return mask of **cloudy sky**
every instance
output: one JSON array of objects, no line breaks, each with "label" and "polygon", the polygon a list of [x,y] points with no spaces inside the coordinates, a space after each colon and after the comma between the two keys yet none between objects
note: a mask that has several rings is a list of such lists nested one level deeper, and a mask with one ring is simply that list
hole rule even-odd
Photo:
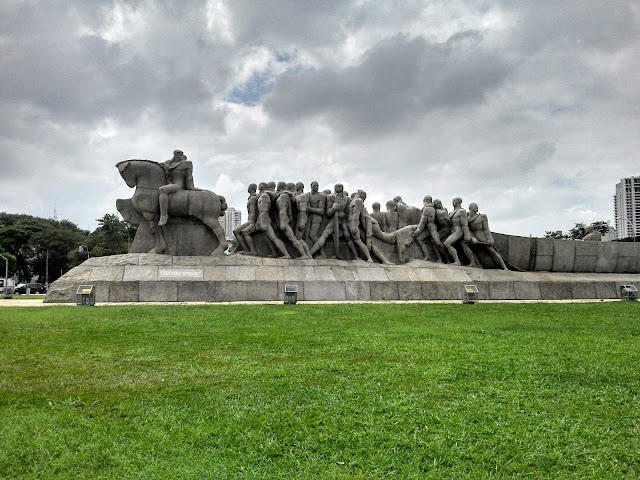
[{"label": "cloudy sky", "polygon": [[612,220],[615,185],[622,177],[640,174],[640,3],[636,0],[405,0],[354,1],[322,0],[98,1],[86,0],[44,1],[1,0],[0,5],[0,211],[50,217],[66,218],[91,231],[105,213],[116,213],[115,200],[133,195],[113,167],[118,161],[134,158],[164,161],[179,147],[194,163],[195,185],[225,195],[230,206],[245,209],[247,184],[262,181],[319,181],[322,189],[342,181],[347,191],[367,190],[367,204],[401,195],[407,203],[418,206],[426,193],[450,203],[453,196],[461,196],[465,206],[474,201],[488,214],[492,230],[510,234],[542,236],[546,230],[568,230],[576,222]]}]

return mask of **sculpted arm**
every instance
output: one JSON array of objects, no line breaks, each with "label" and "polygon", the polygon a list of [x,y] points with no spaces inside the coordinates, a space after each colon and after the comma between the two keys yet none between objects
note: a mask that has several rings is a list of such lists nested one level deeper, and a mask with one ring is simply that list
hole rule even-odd
[{"label": "sculpted arm", "polygon": [[193,169],[192,162],[188,161],[186,162],[185,163],[185,179],[184,186],[186,190],[195,190],[194,182],[193,177]]},{"label": "sculpted arm", "polygon": [[428,208],[426,206],[422,211],[421,217],[418,226],[410,236],[414,239],[422,233],[429,223],[430,221],[433,222],[436,213],[432,214],[433,218],[429,217],[430,213]]},{"label": "sculpted arm", "polygon": [[459,214],[460,222],[463,234],[463,241],[468,242],[469,242],[471,238],[470,231],[468,225],[468,218],[466,210],[462,209],[460,209]]},{"label": "sculpted arm", "polygon": [[485,214],[481,214],[482,220],[482,228],[485,235],[485,242],[492,245],[494,244],[494,240],[491,232],[489,226],[487,217]]}]

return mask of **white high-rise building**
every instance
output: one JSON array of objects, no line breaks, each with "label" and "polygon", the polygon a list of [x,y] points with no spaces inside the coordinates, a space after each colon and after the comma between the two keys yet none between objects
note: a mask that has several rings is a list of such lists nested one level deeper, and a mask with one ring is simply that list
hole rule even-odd
[{"label": "white high-rise building", "polygon": [[223,228],[225,232],[225,239],[230,240],[235,239],[233,232],[233,230],[239,227],[242,223],[242,218],[241,211],[236,209],[232,207],[228,207],[225,212],[224,216],[219,218],[219,223]]},{"label": "white high-rise building", "polygon": [[621,239],[640,235],[640,176],[631,176],[633,177],[623,178],[616,186],[616,192],[614,196],[614,213],[615,221],[616,239]]}]

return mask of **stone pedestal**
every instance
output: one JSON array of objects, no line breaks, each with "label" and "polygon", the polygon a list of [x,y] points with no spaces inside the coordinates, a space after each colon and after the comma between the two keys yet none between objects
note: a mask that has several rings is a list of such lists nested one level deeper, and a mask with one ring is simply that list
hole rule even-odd
[{"label": "stone pedestal", "polygon": [[[207,256],[218,246],[218,242],[217,238],[209,228],[201,222],[187,218],[170,218],[167,224],[161,228],[167,247],[165,252],[167,255],[186,256]],[[142,222],[138,229],[130,250],[131,253],[147,253],[155,247],[155,240],[147,222]]]},{"label": "stone pedestal", "polygon": [[70,271],[51,285],[45,302],[60,303],[74,303],[77,286],[81,284],[96,285],[96,302],[205,302],[284,301],[284,284],[298,285],[298,301],[397,301],[420,300],[458,300],[461,285],[474,284],[478,287],[480,300],[543,300],[610,299],[618,298],[620,284],[630,283],[640,285],[640,274],[519,272],[460,267],[413,260],[403,265],[370,264],[360,260],[347,261],[333,260],[283,260],[235,255],[218,257],[133,254],[92,258]]}]

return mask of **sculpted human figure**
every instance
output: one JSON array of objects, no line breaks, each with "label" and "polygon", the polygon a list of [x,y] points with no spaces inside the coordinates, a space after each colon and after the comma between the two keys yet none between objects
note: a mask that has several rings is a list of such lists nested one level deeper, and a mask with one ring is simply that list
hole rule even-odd
[{"label": "sculpted human figure", "polygon": [[324,192],[319,192],[319,185],[317,181],[313,181],[311,184],[311,190],[308,202],[308,222],[309,226],[308,233],[308,242],[312,247],[319,238],[319,230],[323,221],[326,210],[327,196]]},{"label": "sculpted human figure", "polygon": [[583,237],[582,241],[602,241],[602,236],[600,232],[596,231],[592,223],[585,228],[587,234]]},{"label": "sculpted human figure", "polygon": [[471,239],[468,224],[467,212],[461,207],[462,199],[456,196],[452,202],[454,209],[449,215],[452,231],[445,241],[444,245],[452,259],[455,265],[461,265],[456,249],[453,245],[457,242],[461,240],[462,248],[470,262],[469,266],[473,267],[477,266],[475,262],[473,253],[469,247],[469,243]]},{"label": "sculpted human figure", "polygon": [[435,210],[435,222],[439,235],[441,242],[445,240],[450,234],[451,230],[451,221],[449,217],[449,214],[446,208],[444,208],[442,203],[439,199],[435,199],[433,202]]},{"label": "sculpted human figure", "polygon": [[[364,222],[364,242],[368,251],[379,259],[384,264],[393,264],[386,257],[373,241],[373,236],[386,243],[395,244],[397,240],[395,234],[386,233],[381,230],[377,221],[371,216],[363,205],[362,210],[361,222]],[[363,203],[366,199],[366,192],[362,190],[358,190],[356,193],[356,198],[360,198]]]},{"label": "sculpted human figure", "polygon": [[276,235],[271,222],[270,211],[272,203],[272,198],[271,183],[275,187],[275,182],[270,182],[267,184],[260,184],[262,193],[259,195],[257,204],[258,206],[258,217],[255,230],[265,232],[268,244],[269,242],[276,247],[280,254],[280,258],[291,258],[283,242]]},{"label": "sculpted human figure", "polygon": [[428,195],[423,198],[423,205],[422,214],[417,229],[411,234],[411,238],[417,242],[421,249],[425,260],[432,261],[429,246],[425,243],[425,239],[429,239],[434,245],[434,249],[436,256],[436,261],[442,262],[442,251],[443,247],[439,235],[436,224],[436,210],[431,197]]},{"label": "sculpted human figure", "polygon": [[385,222],[386,228],[385,232],[391,232],[395,231],[399,229],[399,214],[397,210],[397,205],[394,200],[390,200],[386,202]]},{"label": "sculpted human figure", "polygon": [[373,211],[374,212],[370,213],[371,217],[376,220],[378,224],[378,228],[380,228],[383,232],[387,232],[386,223],[386,217],[384,213],[380,211],[380,203],[375,201],[372,205]]},{"label": "sculpted human figure", "polygon": [[297,213],[295,232],[295,236],[301,241],[304,237],[305,231],[308,221],[308,214],[310,194],[304,192],[304,185],[301,181],[295,184],[295,202]]},{"label": "sculpted human figure", "polygon": [[278,226],[280,230],[293,245],[300,255],[300,258],[311,258],[306,243],[300,241],[296,236],[291,227],[291,220],[293,215],[292,206],[292,202],[293,192],[288,190],[291,186],[288,187],[285,182],[279,182],[277,186],[277,192],[276,203],[278,210]]},{"label": "sculpted human figure", "polygon": [[[367,262],[373,262],[367,246],[362,240],[362,236],[366,237],[367,220],[366,215],[366,210],[364,206],[364,199],[361,193],[363,191],[358,191],[353,194],[353,197],[348,206],[348,214],[349,230],[352,239],[359,251]],[[369,232],[369,240],[371,236]]]},{"label": "sculpted human figure", "polygon": [[[255,226],[258,214],[258,206],[257,208],[258,197],[256,192],[257,188],[257,184],[253,183],[248,186],[249,196],[247,202],[248,221],[233,231],[236,238],[242,247],[245,254],[256,255],[255,246],[253,239],[251,235],[255,230]],[[266,183],[262,185],[266,187]]]},{"label": "sculpted human figure", "polygon": [[160,218],[158,222],[158,226],[165,226],[169,218],[168,214],[169,196],[181,190],[195,190],[192,172],[192,162],[187,160],[187,156],[180,150],[174,150],[173,157],[162,164],[165,172],[167,184],[159,188],[160,192],[159,196]]},{"label": "sculpted human figure", "polygon": [[486,215],[478,213],[478,205],[472,202],[469,206],[468,219],[468,225],[471,236],[471,244],[482,246],[503,270],[508,270],[508,269],[502,257],[496,249],[494,244],[494,240],[491,232],[489,228],[488,220]]},{"label": "sculpted human figure", "polygon": [[346,220],[345,210],[350,200],[345,194],[342,184],[339,183],[334,186],[335,192],[327,196],[326,209],[326,214],[329,220],[319,239],[314,244],[310,250],[310,254],[312,255],[322,248],[329,236],[333,235],[334,239],[335,254],[339,259],[339,238],[341,230],[354,257],[357,258],[358,254],[355,245],[351,239],[348,225]]}]

